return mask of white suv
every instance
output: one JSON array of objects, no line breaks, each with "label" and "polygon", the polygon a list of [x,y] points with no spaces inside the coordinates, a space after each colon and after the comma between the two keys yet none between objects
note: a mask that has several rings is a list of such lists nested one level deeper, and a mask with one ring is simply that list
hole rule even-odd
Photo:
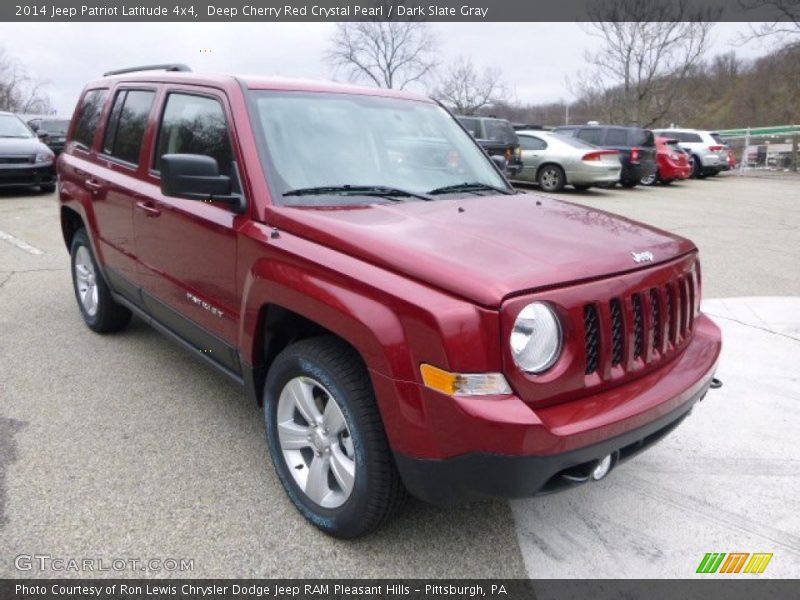
[{"label": "white suv", "polygon": [[653,131],[656,136],[678,140],[680,147],[688,153],[692,162],[693,170],[692,177],[704,177],[710,175],[715,175],[724,170],[728,170],[728,147],[720,135],[714,132],[691,129],[662,129]]}]

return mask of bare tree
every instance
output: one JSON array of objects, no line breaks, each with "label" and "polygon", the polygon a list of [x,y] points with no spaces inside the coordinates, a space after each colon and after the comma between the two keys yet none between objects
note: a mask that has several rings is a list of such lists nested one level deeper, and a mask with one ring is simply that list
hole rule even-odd
[{"label": "bare tree", "polygon": [[48,96],[43,90],[44,83],[31,77],[26,69],[14,58],[8,55],[4,49],[0,48],[0,110],[12,112],[48,114],[53,112],[52,105]]},{"label": "bare tree", "polygon": [[751,20],[760,22],[750,24],[750,35],[741,35],[738,42],[744,42],[754,39],[766,39],[781,44],[787,43],[793,46],[800,45],[800,0],[738,0],[739,6],[759,16]]},{"label": "bare tree", "polygon": [[431,74],[437,64],[436,57],[438,42],[426,23],[416,22],[371,21],[338,24],[331,46],[325,58],[331,65],[348,70],[351,78],[370,81],[379,87],[402,89],[413,83],[420,82]]},{"label": "bare tree", "polygon": [[701,61],[708,47],[714,18],[719,12],[707,10],[693,11],[689,8],[689,0],[605,0],[592,4],[589,10],[591,21],[584,26],[588,33],[604,41],[599,51],[586,53],[586,61],[594,67],[593,72],[584,75],[579,86],[581,95],[591,97],[603,107],[603,118],[619,123],[651,126],[660,122],[669,112],[684,88],[683,83]]},{"label": "bare tree", "polygon": [[453,107],[458,114],[469,115],[475,114],[481,109],[497,104],[506,100],[507,90],[501,81],[502,77],[500,68],[487,68],[480,72],[474,67],[471,59],[462,56],[456,59],[446,70],[445,75],[441,77],[437,86],[433,93],[434,97],[447,105]]}]

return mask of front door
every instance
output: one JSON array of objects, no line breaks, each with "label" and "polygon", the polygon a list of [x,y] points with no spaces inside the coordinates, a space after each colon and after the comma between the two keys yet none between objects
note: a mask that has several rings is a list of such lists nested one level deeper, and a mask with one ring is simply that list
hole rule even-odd
[{"label": "front door", "polygon": [[236,349],[240,296],[236,273],[237,229],[246,221],[227,206],[165,196],[160,189],[160,158],[165,154],[197,154],[210,156],[217,160],[220,173],[237,178],[229,128],[230,118],[224,96],[213,90],[202,91],[177,87],[166,89],[155,137],[149,172],[142,190],[142,197],[134,206],[134,225],[139,272],[145,306],[151,315],[219,365],[237,374],[241,371]]}]

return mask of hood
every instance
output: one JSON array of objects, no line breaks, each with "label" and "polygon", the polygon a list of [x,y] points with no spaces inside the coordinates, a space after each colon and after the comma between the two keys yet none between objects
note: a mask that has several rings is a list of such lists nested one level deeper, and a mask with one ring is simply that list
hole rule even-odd
[{"label": "hood", "polygon": [[[497,307],[508,295],[650,267],[694,250],[694,245],[686,239],[603,211],[530,194],[518,194],[457,199],[337,208],[275,207],[274,225],[282,229],[486,306]],[[653,261],[639,264],[633,258],[633,253],[652,253]]]},{"label": "hood", "polygon": [[4,138],[0,137],[0,155],[23,155],[34,154],[47,148],[36,137],[28,138]]}]

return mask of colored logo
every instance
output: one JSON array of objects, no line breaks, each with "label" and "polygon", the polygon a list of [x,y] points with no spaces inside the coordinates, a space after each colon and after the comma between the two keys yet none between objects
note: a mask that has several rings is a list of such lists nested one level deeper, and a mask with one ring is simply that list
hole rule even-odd
[{"label": "colored logo", "polygon": [[774,555],[771,553],[706,553],[696,570],[697,573],[706,574],[712,574],[716,573],[725,574],[736,574],[740,573],[757,574],[763,573]]}]

